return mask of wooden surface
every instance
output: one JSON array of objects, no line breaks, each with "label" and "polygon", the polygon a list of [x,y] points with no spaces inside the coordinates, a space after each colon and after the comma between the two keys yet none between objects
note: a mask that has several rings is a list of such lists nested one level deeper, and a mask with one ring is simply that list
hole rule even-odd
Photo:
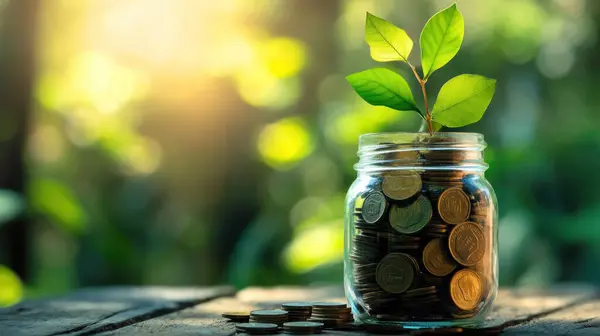
[{"label": "wooden surface", "polygon": [[[343,291],[338,287],[301,288],[295,287],[281,287],[265,289],[251,288],[236,292],[228,287],[194,288],[136,288],[121,287],[115,288],[81,290],[66,296],[25,302],[10,308],[0,309],[0,335],[38,335],[42,336],[59,335],[229,335],[235,334],[235,326],[220,317],[221,312],[262,308],[275,308],[288,301],[343,300]],[[471,334],[480,334],[484,331],[493,332],[501,330],[507,335],[600,335],[600,298],[593,288],[580,286],[564,286],[546,290],[501,290],[493,310],[486,322],[485,330],[464,330]],[[326,331],[331,335],[365,335],[365,331]]]}]

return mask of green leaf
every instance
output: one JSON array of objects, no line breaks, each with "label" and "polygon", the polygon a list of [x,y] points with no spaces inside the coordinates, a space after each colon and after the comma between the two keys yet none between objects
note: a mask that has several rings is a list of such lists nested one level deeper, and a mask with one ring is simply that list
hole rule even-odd
[{"label": "green leaf", "polygon": [[386,106],[396,110],[406,111],[411,110],[421,113],[417,107],[408,83],[398,74],[386,68],[375,68],[348,75],[346,78],[356,92],[361,97],[369,104],[379,106]]},{"label": "green leaf", "polygon": [[464,74],[453,78],[444,84],[439,93],[432,111],[432,119],[441,124],[448,127],[461,127],[479,121],[490,103],[495,91],[496,80],[477,75]]},{"label": "green leaf", "polygon": [[447,64],[458,52],[461,46],[464,35],[464,20],[462,15],[454,2],[454,4],[434,15],[426,24],[421,34],[420,40],[422,64],[424,79],[427,79],[433,72]]},{"label": "green leaf", "polygon": [[431,124],[432,122],[433,131],[436,132],[440,131],[442,129],[443,125],[439,123],[432,120]]},{"label": "green leaf", "polygon": [[406,32],[385,20],[367,12],[366,21],[366,41],[370,47],[371,57],[375,60],[380,62],[397,61],[402,61],[407,62],[408,58],[413,46],[413,42]]}]

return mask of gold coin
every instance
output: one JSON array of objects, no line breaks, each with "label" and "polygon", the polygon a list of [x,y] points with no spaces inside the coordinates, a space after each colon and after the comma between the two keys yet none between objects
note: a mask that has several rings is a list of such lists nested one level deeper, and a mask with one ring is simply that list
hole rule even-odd
[{"label": "gold coin", "polygon": [[468,269],[463,269],[454,274],[450,282],[450,295],[455,305],[462,310],[472,310],[478,305],[481,299],[483,290],[482,280],[476,272]]},{"label": "gold coin", "polygon": [[431,204],[427,198],[422,195],[410,205],[403,207],[396,205],[392,206],[389,212],[389,220],[392,227],[398,232],[402,234],[412,234],[422,230],[431,218],[433,212]]},{"label": "gold coin", "polygon": [[485,253],[486,249],[486,242],[483,230],[480,225],[472,222],[465,222],[456,226],[449,235],[449,249],[452,256],[459,264],[466,266],[472,266],[481,260]]},{"label": "gold coin", "polygon": [[458,224],[464,222],[469,217],[471,204],[469,198],[460,187],[454,187],[448,189],[441,194],[438,203],[438,211],[442,219],[446,222],[452,224]]},{"label": "gold coin", "polygon": [[412,172],[404,172],[402,173],[396,173],[385,176],[382,185],[382,190],[385,195],[394,200],[404,200],[410,198],[421,190],[422,182],[419,174]]},{"label": "gold coin", "polygon": [[441,277],[445,276],[452,272],[455,269],[456,265],[451,258],[450,259],[446,252],[446,247],[444,243],[441,239],[433,239],[426,245],[423,251],[423,263],[426,269],[433,275]]}]

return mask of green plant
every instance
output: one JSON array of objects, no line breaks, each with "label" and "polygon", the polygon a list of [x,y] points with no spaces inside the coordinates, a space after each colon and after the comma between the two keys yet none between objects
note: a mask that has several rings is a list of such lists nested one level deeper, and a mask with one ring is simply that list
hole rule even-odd
[{"label": "green plant", "polygon": [[418,108],[408,83],[402,76],[386,68],[375,68],[348,75],[347,80],[358,94],[369,104],[384,106],[401,111],[416,111],[426,121],[429,132],[438,131],[442,126],[451,127],[461,127],[479,121],[490,103],[495,91],[496,81],[479,75],[465,74],[454,77],[444,84],[439,93],[431,111],[425,85],[432,74],[453,59],[460,49],[464,34],[464,20],[455,3],[432,16],[424,27],[420,37],[422,77],[408,59],[414,43],[406,32],[387,21],[367,12],[366,21],[366,41],[370,47],[371,57],[376,61],[383,62],[398,61],[406,63],[411,69],[421,88],[424,100],[424,111]]}]

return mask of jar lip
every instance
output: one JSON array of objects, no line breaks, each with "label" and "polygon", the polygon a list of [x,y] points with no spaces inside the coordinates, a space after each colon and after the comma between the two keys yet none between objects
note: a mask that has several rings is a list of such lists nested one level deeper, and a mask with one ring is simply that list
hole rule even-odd
[{"label": "jar lip", "polygon": [[374,139],[380,140],[381,139],[413,139],[416,137],[425,138],[450,139],[454,139],[469,142],[484,142],[484,134],[472,132],[436,132],[432,133],[426,132],[378,132],[376,133],[367,133],[359,136],[359,143],[360,143]]},{"label": "jar lip", "polygon": [[359,148],[367,148],[386,144],[389,145],[439,145],[443,144],[448,145],[470,146],[486,148],[486,144],[483,135],[479,133],[461,132],[436,132],[432,133],[424,132],[417,132],[413,133],[407,132],[382,132],[380,133],[368,133],[359,136]]},{"label": "jar lip", "polygon": [[482,134],[478,133],[456,132],[436,132],[432,134],[427,132],[414,133],[402,132],[384,132],[364,134],[359,137],[359,146],[358,151],[359,161],[354,167],[358,171],[409,170],[419,169],[434,170],[466,170],[485,171],[488,166],[483,159],[483,151],[487,145]]}]

